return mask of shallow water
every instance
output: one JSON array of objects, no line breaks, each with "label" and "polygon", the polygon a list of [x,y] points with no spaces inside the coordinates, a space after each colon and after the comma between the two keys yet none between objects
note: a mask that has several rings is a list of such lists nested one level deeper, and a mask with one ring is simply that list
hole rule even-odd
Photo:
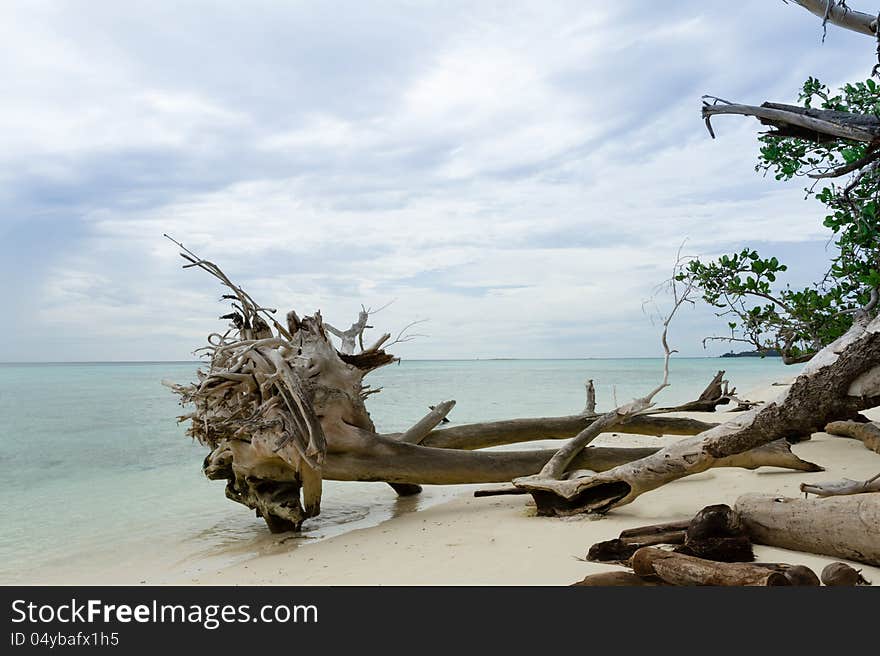
[{"label": "shallow water", "polygon": [[[372,525],[453,496],[457,488],[429,486],[419,497],[399,498],[386,484],[326,482],[321,515],[305,524],[302,536],[269,536],[264,524],[245,508],[224,499],[223,482],[204,479],[200,469],[206,450],[186,437],[175,417],[182,412],[173,394],[159,383],[163,379],[185,382],[192,378],[196,363],[93,363],[85,364],[0,364],[0,461],[6,492],[0,510],[0,583],[58,581],[93,580],[95,571],[117,572],[125,581],[156,580],[163,571],[188,572],[252,557],[255,553],[292,548],[297,544]],[[385,388],[367,402],[380,432],[402,431],[426,413],[428,405],[454,397],[458,402],[450,417],[456,423],[514,417],[573,414],[584,406],[583,380],[596,380],[599,410],[642,394],[660,380],[660,359],[597,359],[593,360],[518,360],[406,361],[372,373],[369,383]],[[671,362],[672,387],[658,399],[665,406],[693,399],[720,367],[739,391],[797,373],[776,359],[681,358]]]}]

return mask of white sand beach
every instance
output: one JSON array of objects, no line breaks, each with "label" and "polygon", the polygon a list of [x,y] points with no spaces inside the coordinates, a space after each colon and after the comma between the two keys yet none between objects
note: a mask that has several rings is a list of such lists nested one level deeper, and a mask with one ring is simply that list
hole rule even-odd
[{"label": "white sand beach", "polygon": [[[732,506],[739,495],[750,491],[798,497],[800,482],[849,478],[861,481],[880,472],[880,457],[857,441],[816,433],[812,439],[793,446],[798,456],[825,466],[826,472],[806,473],[767,468],[754,471],[735,469],[716,469],[672,483],[602,517],[581,516],[567,519],[536,517],[525,496],[474,498],[470,488],[452,501],[319,542],[301,544],[229,566],[198,565],[182,577],[168,571],[152,583],[227,585],[279,584],[290,585],[433,585],[456,584],[501,585],[567,585],[599,571],[621,570],[616,566],[583,561],[591,544],[616,537],[621,530],[647,524],[689,518],[706,505],[724,503]],[[834,559],[756,545],[757,560],[803,564],[818,572]],[[638,446],[662,444],[678,438],[604,435],[598,443]],[[743,395],[751,399],[770,399],[780,392],[780,386],[766,386]],[[876,585],[880,583],[880,568],[851,563]],[[718,421],[720,413],[688,413],[694,417]],[[880,410],[867,412],[872,419],[880,419]]]}]

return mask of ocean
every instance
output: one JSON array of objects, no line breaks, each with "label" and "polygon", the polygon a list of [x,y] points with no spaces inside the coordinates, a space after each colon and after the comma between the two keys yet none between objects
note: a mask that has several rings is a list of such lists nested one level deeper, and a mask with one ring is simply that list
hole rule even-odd
[{"label": "ocean", "polygon": [[[0,459],[6,490],[0,509],[0,583],[97,582],[105,576],[127,582],[161,582],[172,573],[191,573],[372,525],[452,497],[460,488],[431,486],[419,497],[400,498],[384,483],[326,482],[320,516],[307,522],[301,535],[271,535],[251,511],[224,498],[223,482],[204,479],[199,468],[207,450],[187,437],[175,418],[183,412],[172,392],[160,384],[162,378],[184,383],[192,379],[198,363],[157,363],[0,364]],[[368,407],[380,433],[404,430],[426,413],[427,406],[449,398],[458,401],[449,418],[456,423],[517,417],[575,414],[584,407],[584,380],[595,379],[599,411],[644,393],[660,381],[661,359],[590,359],[586,360],[517,360],[403,361],[372,373],[367,382],[384,390],[368,399]],[[785,367],[778,358],[681,358],[671,361],[671,386],[657,398],[662,406],[694,399],[719,368],[740,392],[773,380],[794,376],[799,368]]]}]

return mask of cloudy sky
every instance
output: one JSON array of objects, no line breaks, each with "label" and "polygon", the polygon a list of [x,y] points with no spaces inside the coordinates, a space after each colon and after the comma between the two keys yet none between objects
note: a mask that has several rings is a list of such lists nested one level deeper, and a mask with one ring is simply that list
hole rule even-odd
[{"label": "cloudy sky", "polygon": [[[187,359],[208,333],[222,326],[218,284],[201,271],[181,270],[176,248],[161,236],[166,231],[217,264],[264,304],[308,314],[319,308],[330,323],[350,324],[362,303],[376,307],[397,299],[373,319],[377,329],[393,331],[418,318],[428,336],[395,349],[406,358],[657,356],[658,332],[643,312],[643,302],[667,273],[684,238],[687,253],[708,255],[749,245],[789,261],[794,285],[812,279],[827,259],[821,209],[815,201],[803,201],[802,184],[782,185],[754,173],[757,123],[726,116],[714,121],[718,140],[710,140],[698,115],[704,92],[743,102],[792,101],[801,82],[811,74],[833,83],[865,78],[872,64],[873,44],[865,37],[831,28],[823,46],[818,20],[800,8],[773,1],[415,2],[129,2],[10,0],[0,4],[0,266],[6,294],[0,332],[0,361]],[[673,327],[672,342],[684,355],[724,352],[726,345],[703,351],[700,338],[719,329],[710,311],[687,311]]]}]

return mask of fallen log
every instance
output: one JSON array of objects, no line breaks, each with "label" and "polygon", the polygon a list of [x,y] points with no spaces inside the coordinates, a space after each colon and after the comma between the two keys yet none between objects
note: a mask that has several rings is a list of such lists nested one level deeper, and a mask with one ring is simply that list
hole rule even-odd
[{"label": "fallen log", "polygon": [[677,545],[674,550],[679,553],[726,562],[748,562],[754,559],[751,543],[735,512],[727,505],[712,505],[703,509],[690,520],[651,525],[622,531],[618,538],[594,544],[588,549],[587,560],[598,562],[628,562],[641,547],[660,545]]},{"label": "fallen log", "polygon": [[880,426],[872,422],[866,423],[853,421],[837,421],[827,424],[825,428],[825,432],[837,436],[852,438],[862,441],[865,447],[877,453],[880,453]]},{"label": "fallen log", "polygon": [[[473,450],[495,446],[550,439],[565,439],[573,437],[592,424],[601,415],[591,414],[535,418],[520,418],[434,429],[421,441],[421,445],[440,448]],[[694,435],[711,428],[717,424],[686,418],[641,415],[623,420],[614,427],[614,432],[654,436],[680,435],[685,436]],[[394,439],[395,434],[385,436]]]},{"label": "fallen log", "polygon": [[626,538],[622,537],[593,544],[588,551],[587,560],[595,562],[614,562],[625,563],[629,561],[636,552],[643,547],[661,545],[676,545],[683,544],[685,539],[685,529],[663,533]]},{"label": "fallen log", "polygon": [[644,547],[634,554],[632,564],[634,571],[639,577],[648,578],[656,576],[667,583],[679,586],[788,586],[793,584],[785,574],[777,570],[747,563],[721,563],[679,553],[667,551],[654,547]]},{"label": "fallen log", "polygon": [[[341,452],[328,452],[323,465],[324,478],[330,480],[373,481],[396,483],[431,484],[500,483],[538,471],[558,452],[554,449],[538,449],[523,451],[473,451],[433,448],[402,443],[382,438],[374,434],[363,432],[363,443],[359,448]],[[788,443],[783,441],[716,461],[712,466],[754,469],[766,466],[783,467],[800,471],[822,471],[818,465],[801,459],[791,452]],[[573,469],[594,472],[602,472],[657,452],[655,448],[597,447],[589,446],[577,453],[570,465]],[[350,435],[362,433],[349,428]]]},{"label": "fallen log", "polygon": [[[287,313],[285,326],[274,317],[275,310],[261,305],[217,267],[177,242],[187,266],[203,269],[223,283],[234,311],[223,317],[232,323],[223,333],[212,333],[200,349],[209,359],[190,385],[169,384],[183,404],[195,407],[179,419],[189,423],[187,434],[211,450],[202,465],[207,478],[226,480],[226,497],[256,511],[274,531],[299,529],[304,521],[319,514],[324,480],[384,481],[402,494],[418,493],[420,484],[496,483],[522,479],[544,471],[566,483],[593,477],[631,462],[661,456],[662,449],[585,449],[591,440],[611,428],[649,434],[692,433],[716,426],[687,419],[648,417],[653,397],[668,385],[669,348],[665,338],[671,314],[664,323],[663,342],[666,355],[663,382],[650,394],[602,415],[512,420],[443,429],[435,428],[452,404],[441,404],[402,435],[379,435],[364,401],[377,391],[364,383],[365,375],[398,359],[386,349],[387,333],[369,347],[352,348],[336,349],[320,313],[300,318],[294,310]],[[711,462],[701,463],[701,471],[711,466],[761,467],[778,466],[812,472],[821,469],[794,456],[785,443],[768,444],[764,442],[714,455]],[[576,438],[558,450],[477,452],[476,448],[575,434]]]},{"label": "fallen log", "polygon": [[735,506],[752,541],[761,544],[851,560],[876,566],[880,565],[880,494],[868,494],[820,499],[798,499],[756,494],[739,496]]},{"label": "fallen log", "polygon": [[791,386],[770,403],[746,412],[702,434],[681,440],[645,458],[593,476],[562,480],[532,477],[514,483],[531,491],[541,514],[560,515],[588,512],[601,513],[632,502],[640,495],[685,476],[706,471],[716,460],[781,439],[796,438],[821,430],[832,420],[856,418],[860,410],[880,405],[880,318],[864,313],[856,319],[849,331],[814,355]]}]

